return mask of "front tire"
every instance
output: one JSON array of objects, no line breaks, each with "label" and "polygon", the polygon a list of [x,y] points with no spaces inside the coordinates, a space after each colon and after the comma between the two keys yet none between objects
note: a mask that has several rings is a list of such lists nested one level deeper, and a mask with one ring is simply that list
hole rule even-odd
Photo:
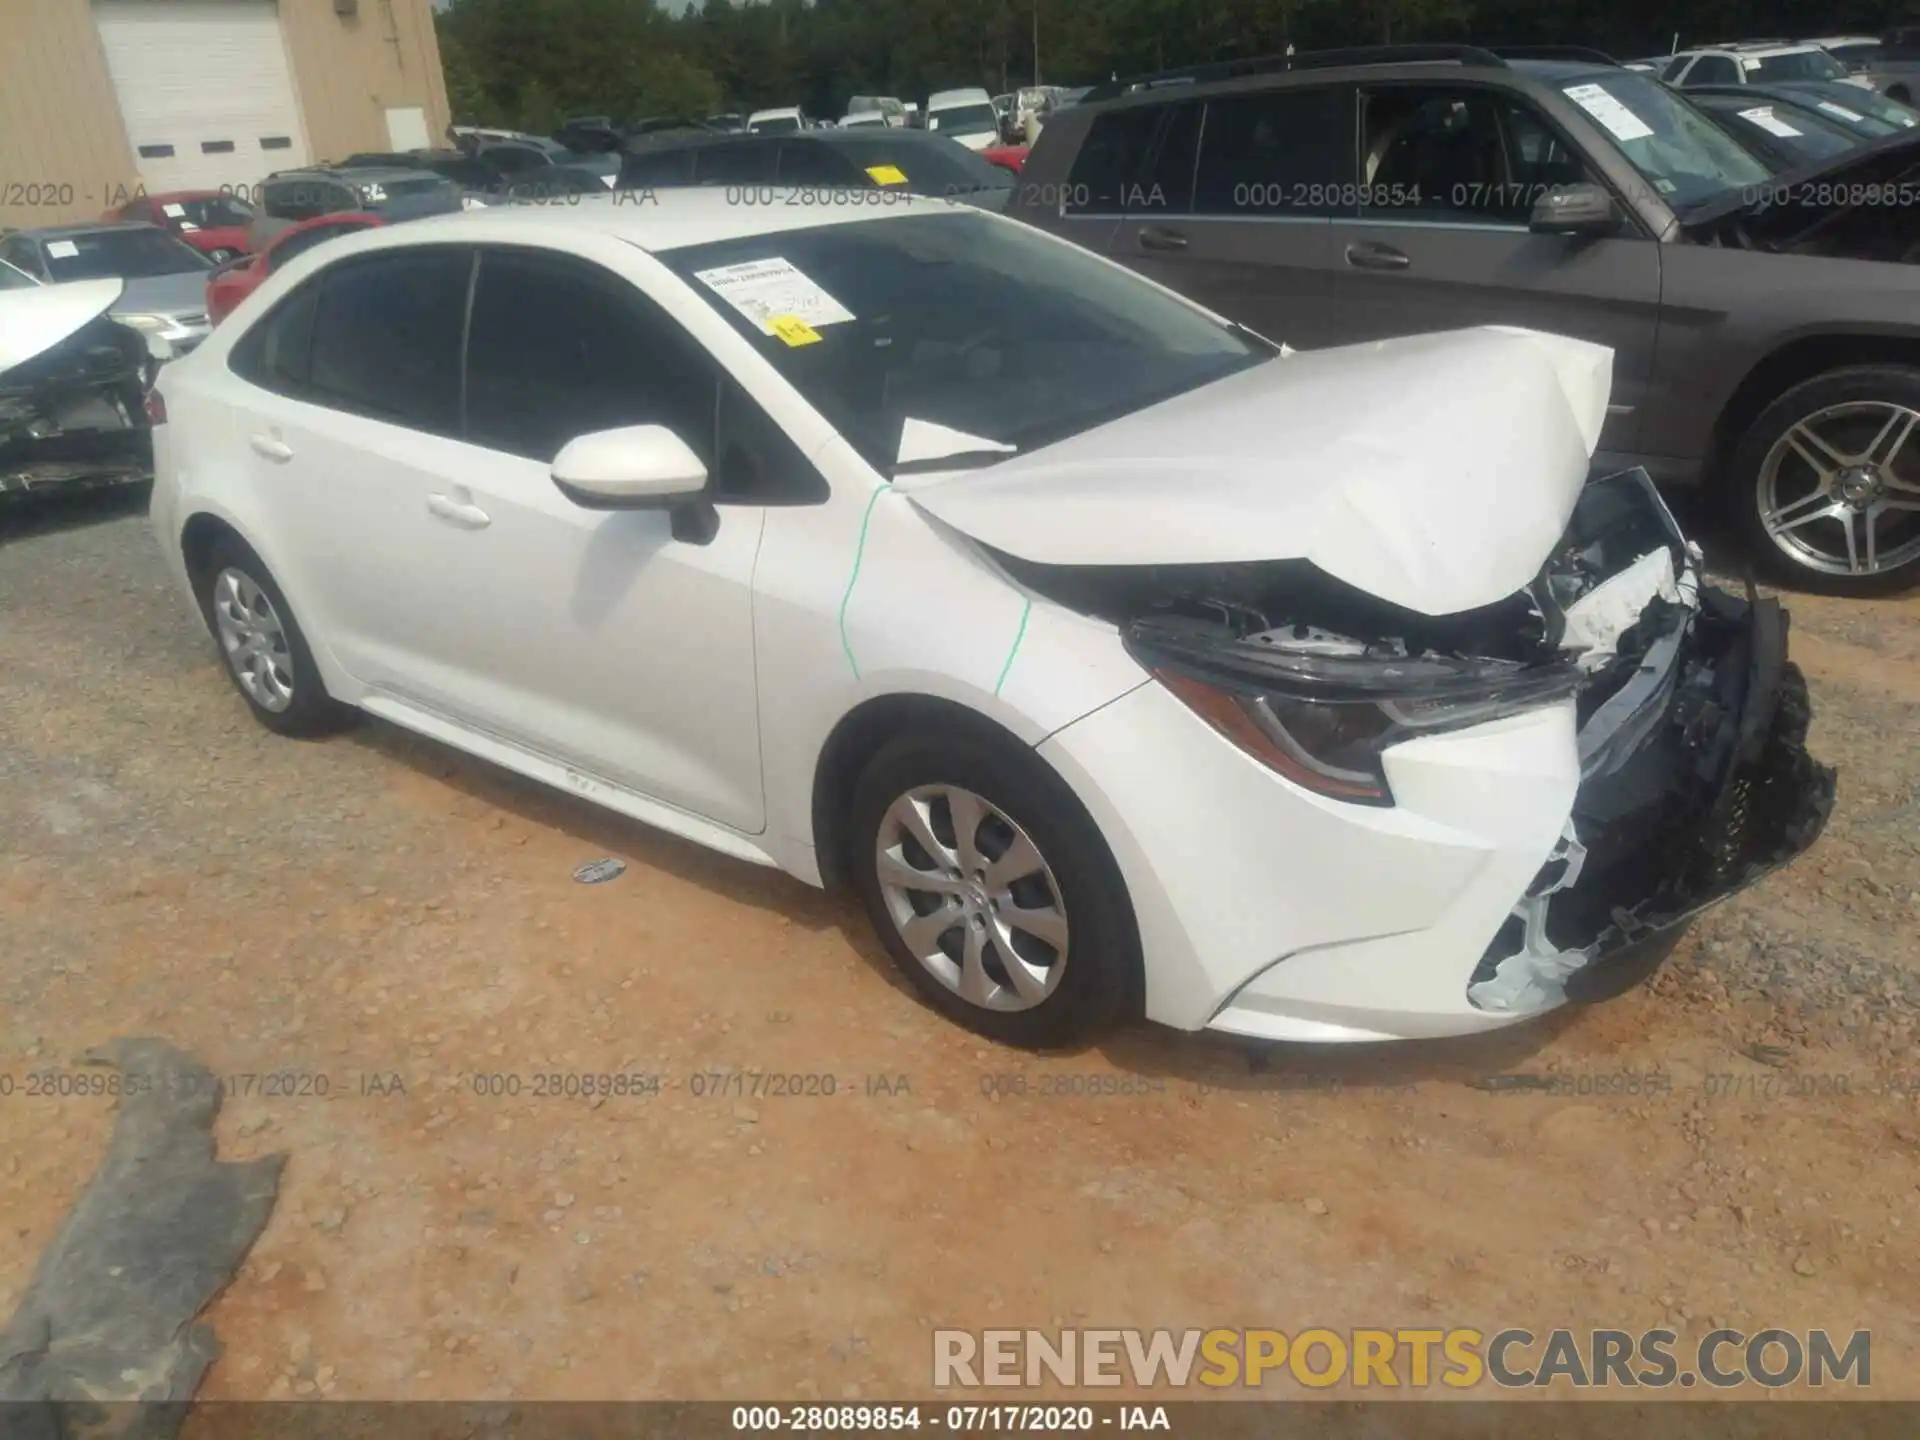
[{"label": "front tire", "polygon": [[965,736],[909,736],[886,744],[868,765],[856,786],[850,820],[851,870],[871,921],[893,960],[926,1001],[953,1021],[999,1042],[1031,1049],[1084,1044],[1139,1007],[1141,962],[1138,937],[1126,889],[1103,838],[1064,782],[1038,758],[1014,745]]},{"label": "front tire", "polygon": [[1758,569],[1786,587],[1859,598],[1891,594],[1920,583],[1920,369],[1894,364],[1835,369],[1793,386],[1764,410],[1736,445],[1727,476],[1732,517]]},{"label": "front tire", "polygon": [[228,676],[256,719],[273,733],[291,737],[313,737],[336,731],[351,719],[351,711],[328,696],[309,647],[280,588],[258,556],[234,538],[217,541],[202,572],[200,603]]}]

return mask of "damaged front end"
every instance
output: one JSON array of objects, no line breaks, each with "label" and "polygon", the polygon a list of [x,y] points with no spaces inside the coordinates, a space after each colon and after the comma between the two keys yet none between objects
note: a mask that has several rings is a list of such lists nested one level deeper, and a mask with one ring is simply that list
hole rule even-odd
[{"label": "damaged front end", "polygon": [[1519,1016],[1610,993],[1641,973],[1633,958],[1665,954],[1651,942],[1810,847],[1830,814],[1836,779],[1803,748],[1810,714],[1805,683],[1786,657],[1787,615],[1774,601],[1732,595],[1700,583],[1699,554],[1684,538],[1643,470],[1588,483],[1554,552],[1527,588],[1494,606],[1435,618],[1392,606],[1299,563],[1061,569],[1002,559],[1022,580],[1065,604],[1115,622],[1135,660],[1217,732],[1291,782],[1333,800],[1369,805],[1394,804],[1384,757],[1395,744],[1564,702],[1574,706],[1581,780],[1558,845],[1490,940],[1468,984],[1468,1002],[1486,1012]]},{"label": "damaged front end", "polygon": [[46,348],[0,372],[0,495],[56,488],[121,484],[145,480],[151,473],[151,437],[143,411],[147,346],[138,333],[102,314]]}]

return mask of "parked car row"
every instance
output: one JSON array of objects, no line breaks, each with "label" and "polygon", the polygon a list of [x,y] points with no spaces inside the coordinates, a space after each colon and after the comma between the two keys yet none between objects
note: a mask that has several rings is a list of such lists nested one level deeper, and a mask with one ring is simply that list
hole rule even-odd
[{"label": "parked car row", "polygon": [[[1850,594],[1879,594],[1920,580],[1920,467],[1910,442],[1920,418],[1920,306],[1889,303],[1920,290],[1920,134],[1898,124],[1879,135],[1814,103],[1786,112],[1768,83],[1750,83],[1736,102],[1597,59],[1508,58],[1480,48],[1441,45],[1197,68],[1103,87],[1053,121],[1029,158],[1008,213],[1084,244],[1274,338],[1305,349],[1496,322],[1592,340],[1613,350],[1613,392],[1597,447],[1602,467],[1643,466],[1661,482],[1710,487],[1765,570],[1792,584]],[[1739,139],[1808,140],[1822,114],[1836,126],[1791,163],[1770,164]]]}]

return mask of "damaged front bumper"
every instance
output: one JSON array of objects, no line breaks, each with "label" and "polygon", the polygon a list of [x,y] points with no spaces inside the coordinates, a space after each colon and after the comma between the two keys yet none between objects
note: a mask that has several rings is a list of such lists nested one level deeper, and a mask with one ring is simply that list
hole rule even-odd
[{"label": "damaged front bumper", "polygon": [[1583,743],[1583,779],[1560,843],[1483,955],[1467,989],[1471,1004],[1490,1013],[1525,1016],[1572,1001],[1605,998],[1637,980],[1667,952],[1663,941],[1704,910],[1808,850],[1825,827],[1835,796],[1835,771],[1814,761],[1804,748],[1811,712],[1804,678],[1787,657],[1788,615],[1776,602],[1701,587],[1696,610],[1643,656],[1635,678],[1649,680],[1639,704],[1609,734],[1631,739],[1599,754]]},{"label": "damaged front bumper", "polygon": [[142,482],[151,476],[151,434],[144,415],[147,349],[139,334],[102,316],[40,354],[0,375],[0,496]]}]

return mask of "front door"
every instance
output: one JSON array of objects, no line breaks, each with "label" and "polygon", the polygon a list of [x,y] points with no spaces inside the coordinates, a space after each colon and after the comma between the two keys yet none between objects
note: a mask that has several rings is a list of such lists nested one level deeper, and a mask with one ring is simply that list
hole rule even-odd
[{"label": "front door", "polygon": [[1593,238],[1531,233],[1527,219],[1538,196],[1560,185],[1600,180],[1544,118],[1510,94],[1480,87],[1427,84],[1373,88],[1363,95],[1363,208],[1331,226],[1335,259],[1328,293],[1338,305],[1347,339],[1362,340],[1488,324],[1520,326],[1601,343],[1614,351],[1612,401],[1599,448],[1618,453],[1635,452],[1651,377],[1661,290],[1661,247],[1624,220],[1618,236]]}]

